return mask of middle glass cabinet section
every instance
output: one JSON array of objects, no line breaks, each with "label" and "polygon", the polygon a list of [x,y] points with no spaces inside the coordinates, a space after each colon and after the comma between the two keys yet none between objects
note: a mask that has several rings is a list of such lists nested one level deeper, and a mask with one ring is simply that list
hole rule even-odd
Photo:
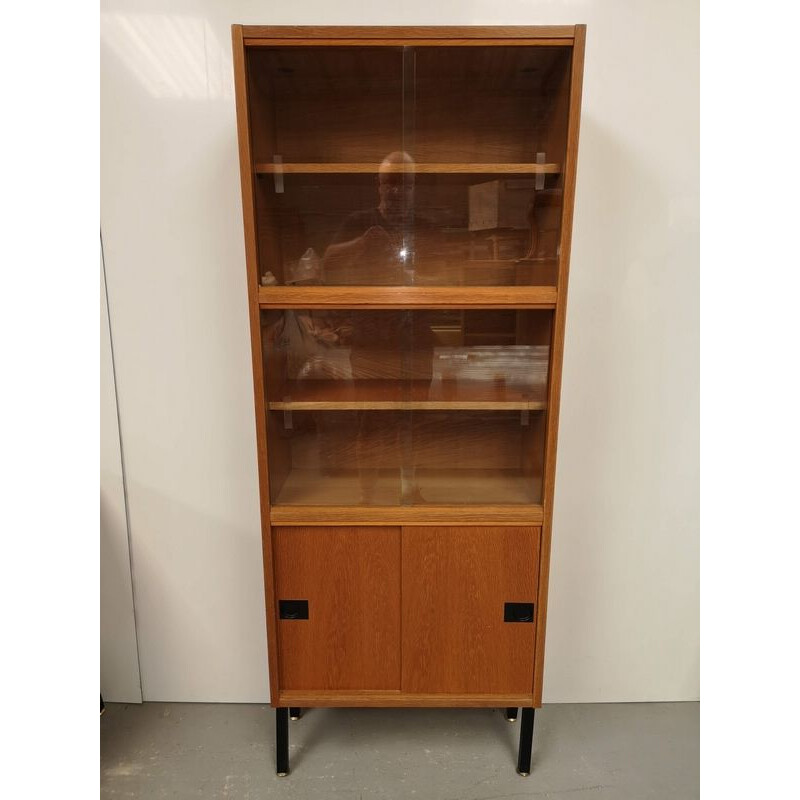
[{"label": "middle glass cabinet section", "polygon": [[540,504],[552,310],[432,310],[291,309],[262,311],[270,494],[272,505],[361,505]]}]

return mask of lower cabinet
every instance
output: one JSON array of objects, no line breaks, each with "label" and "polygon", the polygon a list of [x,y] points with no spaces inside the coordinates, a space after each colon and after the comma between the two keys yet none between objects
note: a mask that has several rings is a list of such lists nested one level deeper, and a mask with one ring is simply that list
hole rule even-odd
[{"label": "lower cabinet", "polygon": [[399,691],[405,694],[528,694],[532,692],[540,528],[536,527],[278,527],[273,529],[280,680],[282,690],[343,690]]}]

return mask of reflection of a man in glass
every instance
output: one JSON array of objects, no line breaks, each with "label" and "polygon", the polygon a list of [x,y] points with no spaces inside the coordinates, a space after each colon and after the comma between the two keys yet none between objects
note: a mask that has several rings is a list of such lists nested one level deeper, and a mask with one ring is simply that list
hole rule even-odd
[{"label": "reflection of a man in glass", "polygon": [[414,212],[414,161],[407,152],[395,151],[386,156],[378,167],[377,184],[379,201],[377,207],[357,211],[349,215],[335,236],[324,257],[324,271],[327,283],[406,284],[413,282],[414,240],[416,231],[430,229],[430,223]]},{"label": "reflection of a man in glass", "polygon": [[[345,220],[325,253],[324,270],[326,284],[407,285],[413,283],[415,232],[431,230],[431,223],[414,212],[414,161],[408,153],[396,150],[385,157],[377,169],[378,206],[353,212]],[[412,384],[429,385],[431,376],[432,332],[424,311],[362,311],[353,315],[349,342],[352,379],[364,385],[371,381],[393,386],[388,396],[407,394]],[[413,454],[410,450],[412,420],[405,413],[364,410],[357,412],[356,456],[362,503],[397,502],[396,490],[400,487],[400,501],[404,503],[425,502],[416,481]],[[395,474],[399,467],[400,486],[382,482],[381,476]]]}]

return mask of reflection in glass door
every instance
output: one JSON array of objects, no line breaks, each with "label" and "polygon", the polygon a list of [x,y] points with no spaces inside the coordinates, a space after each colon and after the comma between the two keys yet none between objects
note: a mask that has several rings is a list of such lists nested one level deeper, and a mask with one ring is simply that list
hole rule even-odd
[{"label": "reflection in glass door", "polygon": [[399,505],[504,503],[540,503],[544,447],[544,432],[551,312],[511,310],[448,310],[368,311],[339,309],[274,311],[262,313],[266,359],[270,486],[272,503],[296,505]]},{"label": "reflection in glass door", "polygon": [[474,47],[261,47],[250,53],[249,88],[255,168],[259,263],[262,285],[398,285],[439,286],[556,285],[571,59],[569,47]]}]

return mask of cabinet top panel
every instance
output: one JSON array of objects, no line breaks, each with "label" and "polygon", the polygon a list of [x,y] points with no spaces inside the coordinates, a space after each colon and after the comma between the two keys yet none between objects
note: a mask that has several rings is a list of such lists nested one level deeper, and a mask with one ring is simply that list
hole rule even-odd
[{"label": "cabinet top panel", "polygon": [[233,25],[234,30],[240,29],[244,39],[272,39],[327,40],[356,39],[360,40],[425,39],[439,40],[458,39],[556,39],[561,44],[570,44],[575,35],[576,29],[584,26],[382,26],[267,26]]}]

